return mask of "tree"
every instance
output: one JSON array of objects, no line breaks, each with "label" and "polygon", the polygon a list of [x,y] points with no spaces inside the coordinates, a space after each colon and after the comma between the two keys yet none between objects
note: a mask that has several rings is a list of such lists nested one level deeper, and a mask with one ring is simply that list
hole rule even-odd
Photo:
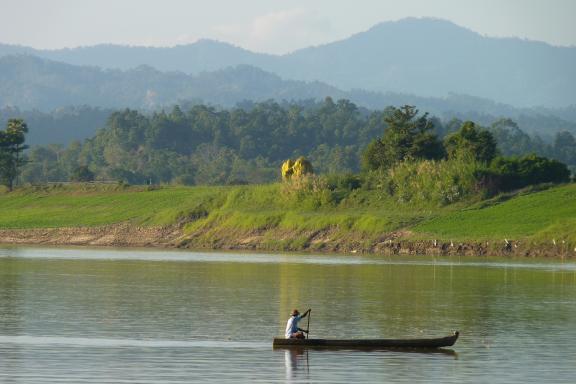
[{"label": "tree", "polygon": [[24,163],[22,152],[29,147],[24,145],[25,139],[25,135],[28,131],[27,125],[23,119],[9,119],[7,123],[7,127],[4,131],[0,131],[0,179],[3,184],[7,186],[11,192],[15,182],[20,172],[20,168]]},{"label": "tree", "polygon": [[571,133],[566,131],[563,131],[556,134],[554,143],[553,152],[554,157],[570,165],[576,165],[576,140]]},{"label": "tree", "polygon": [[497,154],[497,145],[495,139],[489,131],[477,128],[474,122],[467,121],[462,124],[460,129],[456,132],[447,136],[444,141],[444,146],[449,158],[458,159],[474,159],[488,164]]},{"label": "tree", "polygon": [[534,155],[530,155],[519,158],[513,157],[508,158],[504,157],[499,157],[494,159],[490,167],[491,172],[497,176],[499,180],[498,184],[501,190],[510,190],[540,183],[562,183],[570,181],[570,172],[565,164],[558,161]]},{"label": "tree", "polygon": [[516,122],[508,118],[501,118],[494,122],[489,129],[498,144],[497,146],[500,152],[505,156],[520,156],[535,152],[542,155],[545,151],[545,146],[532,139],[528,134],[521,130]]},{"label": "tree", "polygon": [[42,182],[42,183],[49,182],[66,181],[68,178],[64,168],[60,165],[59,158],[64,149],[59,145],[52,144],[52,145],[32,147],[27,153],[26,160],[26,166],[22,167],[22,171],[20,174],[20,180],[23,182],[29,182],[33,183]]},{"label": "tree", "polygon": [[195,183],[199,185],[221,185],[226,184],[230,181],[230,177],[234,161],[238,155],[231,149],[224,147],[220,147],[210,144],[201,144],[191,157],[190,160],[194,174]]},{"label": "tree", "polygon": [[71,177],[72,182],[73,181],[84,182],[89,182],[94,181],[95,176],[93,172],[86,166],[79,166],[79,167],[75,169]]},{"label": "tree", "polygon": [[399,108],[391,108],[384,118],[387,127],[382,138],[374,140],[367,148],[363,155],[363,168],[373,170],[381,168],[390,168],[396,163],[408,159],[438,159],[444,157],[444,150],[436,135],[431,132],[433,128],[433,123],[428,117],[427,113],[418,117],[418,110],[413,106],[406,105]]}]

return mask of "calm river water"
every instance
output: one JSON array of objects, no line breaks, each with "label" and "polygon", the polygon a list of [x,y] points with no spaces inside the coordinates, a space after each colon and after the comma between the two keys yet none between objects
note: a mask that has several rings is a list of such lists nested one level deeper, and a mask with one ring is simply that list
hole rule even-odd
[{"label": "calm river water", "polygon": [[[313,383],[433,382],[452,383],[571,383],[576,381],[576,262],[456,258],[394,258],[363,256],[244,254],[98,249],[0,248],[0,383],[85,383],[290,382]],[[450,351],[433,353],[386,351],[289,351],[272,349],[272,337],[282,333],[291,308],[313,309],[310,323],[311,337],[366,338],[439,337],[459,328],[462,337]]]}]

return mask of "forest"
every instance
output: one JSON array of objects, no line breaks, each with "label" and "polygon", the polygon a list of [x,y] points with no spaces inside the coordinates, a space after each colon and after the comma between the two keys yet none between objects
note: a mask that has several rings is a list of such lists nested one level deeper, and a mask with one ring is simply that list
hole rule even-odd
[{"label": "forest", "polygon": [[[513,120],[502,118],[485,127],[470,121],[454,119],[444,121],[409,106],[370,111],[359,107],[345,99],[335,101],[329,97],[321,102],[279,104],[275,102],[249,103],[230,109],[220,109],[205,105],[196,105],[148,114],[128,109],[111,113],[104,127],[91,138],[82,141],[74,141],[67,146],[53,144],[34,146],[28,150],[16,181],[20,184],[36,184],[92,180],[133,184],[221,185],[266,183],[280,180],[280,166],[285,159],[303,157],[310,161],[316,175],[325,175],[324,182],[339,188],[381,188],[406,200],[416,199],[418,189],[427,189],[439,203],[450,203],[481,189],[487,193],[493,193],[539,182],[567,181],[576,164],[576,140],[571,132],[558,132],[551,143],[523,132]],[[421,195],[421,200],[432,197]]]}]

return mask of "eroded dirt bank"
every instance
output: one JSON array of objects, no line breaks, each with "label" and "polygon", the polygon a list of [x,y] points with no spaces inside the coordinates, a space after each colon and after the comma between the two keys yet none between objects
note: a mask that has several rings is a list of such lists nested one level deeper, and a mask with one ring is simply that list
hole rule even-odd
[{"label": "eroded dirt bank", "polygon": [[126,224],[118,224],[98,227],[80,227],[35,229],[0,229],[0,244],[58,245],[93,246],[141,247],[165,247],[174,246],[173,241],[182,234],[177,228],[167,227],[137,227]]},{"label": "eroded dirt bank", "polygon": [[532,244],[528,242],[511,240],[472,242],[463,242],[411,239],[413,235],[408,232],[395,232],[367,238],[360,233],[341,232],[336,229],[312,232],[283,232],[276,229],[271,230],[235,231],[213,228],[209,230],[186,234],[178,226],[160,227],[139,227],[127,224],[118,224],[98,227],[84,227],[37,229],[8,229],[0,230],[0,244],[59,245],[131,247],[158,247],[220,250],[239,250],[330,253],[364,253],[390,255],[435,255],[541,257],[568,258],[576,257],[576,250],[564,244]]},{"label": "eroded dirt bank", "polygon": [[342,232],[336,229],[311,232],[288,233],[275,230],[261,231],[245,231],[231,236],[217,230],[211,232],[211,236],[207,238],[204,233],[191,234],[179,240],[177,247],[195,249],[214,249],[303,252],[350,253],[359,253],[393,255],[485,256],[536,257],[543,257],[566,258],[576,257],[576,249],[562,243],[552,244],[536,244],[525,241],[507,240],[464,242],[414,239],[413,234],[408,231],[393,232],[367,238],[360,233]]}]

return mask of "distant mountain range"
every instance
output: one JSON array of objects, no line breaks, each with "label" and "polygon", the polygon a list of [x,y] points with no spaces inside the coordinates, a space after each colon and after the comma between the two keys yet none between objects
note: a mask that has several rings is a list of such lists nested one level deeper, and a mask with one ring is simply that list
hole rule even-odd
[{"label": "distant mountain range", "polygon": [[[256,67],[284,78],[300,81],[319,81],[314,88],[325,87],[336,92],[336,87],[342,92],[357,89],[382,93],[405,93],[440,98],[453,94],[470,95],[520,107],[536,106],[565,107],[576,103],[576,47],[555,47],[544,43],[510,38],[488,38],[447,21],[432,19],[405,19],[400,21],[381,23],[366,31],[337,42],[303,49],[284,55],[271,55],[255,53],[229,44],[210,40],[201,40],[194,44],[165,48],[132,47],[111,45],[55,50],[35,50],[31,48],[0,44],[0,56],[26,54],[75,65],[100,67],[110,69],[134,69],[124,74],[138,76],[143,70],[148,77],[154,77],[152,69],[135,69],[143,64],[161,71],[178,71],[183,73],[167,75],[177,84],[187,74],[196,75],[195,80],[205,79],[204,71],[220,71],[231,74],[227,68],[246,65]],[[292,82],[293,88],[284,94],[289,98],[306,89],[310,97],[317,94],[307,84]],[[107,76],[121,76],[112,70]]]},{"label": "distant mountain range", "polygon": [[154,109],[185,101],[194,101],[227,106],[231,106],[243,100],[259,101],[268,99],[285,100],[322,99],[329,95],[335,98],[345,97],[346,93],[320,82],[286,81],[275,75],[254,67],[244,65],[213,72],[203,72],[197,75],[188,75],[181,72],[161,72],[149,66],[141,66],[126,71],[84,66],[77,66],[24,55],[0,57],[0,107],[12,106],[24,109],[39,109],[44,111],[68,105],[87,105],[108,108],[125,108]]},{"label": "distant mountain range", "polygon": [[[576,132],[576,108],[547,109],[543,107],[536,109],[517,108],[485,99],[463,95],[451,94],[444,98],[423,97],[405,94],[371,92],[360,90],[344,91],[320,82],[311,82],[284,80],[276,75],[251,66],[244,65],[211,72],[203,72],[197,75],[188,75],[181,72],[162,72],[146,65],[128,70],[116,70],[66,64],[26,55],[0,57],[0,109],[0,121],[21,115],[38,120],[38,114],[30,114],[25,111],[38,110],[44,112],[59,110],[65,106],[87,106],[98,111],[87,114],[86,109],[64,109],[65,113],[57,113],[55,118],[49,117],[49,128],[42,128],[41,138],[36,132],[31,137],[32,141],[45,142],[51,137],[56,140],[56,136],[71,139],[82,139],[90,136],[105,119],[105,112],[113,109],[132,108],[144,110],[156,110],[178,104],[185,105],[200,103],[231,107],[246,101],[258,102],[273,99],[278,101],[299,102],[306,100],[323,100],[327,95],[335,99],[346,98],[366,109],[382,109],[391,105],[397,106],[406,104],[415,105],[423,112],[428,112],[444,119],[454,118],[471,119],[481,124],[490,124],[497,118],[503,116],[513,118],[528,132],[537,133],[547,136],[561,130]],[[69,124],[82,124],[83,128],[67,134],[65,127],[57,121],[65,116]],[[67,142],[65,138],[53,142]],[[86,121],[96,121],[86,125]],[[81,118],[76,117],[80,111]]]},{"label": "distant mountain range", "polygon": [[[238,104],[250,106],[246,101],[262,101],[271,99],[308,105],[307,100],[318,100],[330,95],[333,99],[346,98],[360,106],[370,109],[382,109],[390,105],[397,106],[407,104],[415,105],[423,112],[428,112],[443,119],[458,118],[462,120],[473,120],[479,124],[488,125],[501,116],[513,118],[526,132],[536,133],[549,139],[557,132],[567,130],[576,133],[576,108],[548,109],[522,109],[480,98],[452,94],[444,98],[435,98],[393,93],[387,94],[357,90],[346,92],[319,82],[310,82],[283,80],[278,76],[254,67],[244,65],[212,72],[204,72],[198,75],[189,75],[179,72],[162,72],[146,66],[124,71],[78,66],[56,62],[32,56],[21,55],[0,57],[0,126],[4,127],[7,119],[20,116],[28,122],[30,129],[28,144],[67,143],[73,140],[82,140],[94,135],[97,129],[104,126],[107,117],[114,109],[131,108],[152,111],[178,104],[185,106],[197,103],[213,104],[228,107]],[[75,105],[80,107],[60,108]]]}]

